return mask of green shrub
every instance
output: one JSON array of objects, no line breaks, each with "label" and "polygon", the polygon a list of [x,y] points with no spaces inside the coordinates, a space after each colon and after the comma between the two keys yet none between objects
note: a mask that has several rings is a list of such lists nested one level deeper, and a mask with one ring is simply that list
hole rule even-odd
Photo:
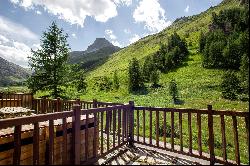
[{"label": "green shrub", "polygon": [[237,94],[239,93],[240,89],[240,82],[238,78],[235,73],[236,72],[228,71],[223,75],[222,80],[221,86],[222,96],[223,98],[228,99],[234,100],[237,99]]}]

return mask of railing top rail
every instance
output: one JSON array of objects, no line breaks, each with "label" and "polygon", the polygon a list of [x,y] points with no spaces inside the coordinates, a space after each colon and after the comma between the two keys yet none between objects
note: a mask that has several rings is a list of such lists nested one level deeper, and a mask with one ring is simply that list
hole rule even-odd
[{"label": "railing top rail", "polygon": [[124,105],[124,103],[120,103],[106,102],[101,102],[97,101],[96,103],[98,104],[109,105]]},{"label": "railing top rail", "polygon": [[49,120],[54,120],[63,118],[72,116],[73,115],[73,111],[67,111],[63,112],[59,112],[53,113],[41,114],[32,116],[24,117],[17,117],[13,118],[5,119],[0,120],[0,129],[4,129],[4,128],[16,126],[21,125],[29,124],[33,123],[46,121]]},{"label": "railing top rail", "polygon": [[[140,110],[157,111],[162,111],[171,112],[171,111],[175,112],[190,113],[188,112],[195,113],[207,114],[210,112],[206,109],[198,109],[182,108],[170,108],[154,107],[147,107],[139,106],[135,106],[134,109],[136,110]],[[249,112],[237,111],[221,110],[213,110],[211,111],[212,115],[219,115],[234,116],[247,117],[249,116]]]},{"label": "railing top rail", "polygon": [[81,114],[86,114],[86,111],[89,113],[101,112],[113,110],[120,109],[128,109],[132,106],[128,105],[117,105],[115,106],[102,107],[96,108],[82,109],[81,110]]}]

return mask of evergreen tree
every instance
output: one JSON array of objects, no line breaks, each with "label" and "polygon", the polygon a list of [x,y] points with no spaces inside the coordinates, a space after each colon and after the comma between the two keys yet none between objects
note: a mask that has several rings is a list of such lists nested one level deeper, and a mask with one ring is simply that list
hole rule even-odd
[{"label": "evergreen tree", "polygon": [[120,85],[119,86],[119,81],[117,73],[117,71],[115,71],[113,77],[113,81],[114,89],[117,90],[118,90]]},{"label": "evergreen tree", "polygon": [[144,82],[149,82],[150,80],[150,76],[152,71],[154,67],[152,58],[153,57],[150,56],[146,57],[146,58],[143,65],[143,70],[142,68]]},{"label": "evergreen tree", "polygon": [[239,94],[240,88],[240,82],[235,72],[229,71],[228,71],[223,75],[222,80],[221,86],[222,96],[223,98],[228,99],[234,100],[237,99],[237,95]]},{"label": "evergreen tree", "polygon": [[152,86],[154,87],[158,87],[157,86],[159,82],[159,75],[160,75],[159,71],[155,68],[151,71],[150,78],[150,82],[152,82]]},{"label": "evergreen tree", "polygon": [[175,104],[178,98],[178,90],[176,81],[173,79],[172,79],[169,84],[169,93],[171,96],[174,102]]},{"label": "evergreen tree", "polygon": [[138,60],[135,58],[133,58],[131,62],[130,62],[128,74],[129,74],[129,87],[128,87],[130,92],[134,92],[138,91],[144,86],[143,81],[143,80],[140,67]]},{"label": "evergreen tree", "polygon": [[67,39],[68,35],[63,35],[63,30],[58,27],[54,21],[49,28],[47,32],[44,32],[41,41],[41,48],[35,51],[31,49],[32,55],[29,59],[29,64],[34,74],[28,79],[28,87],[34,92],[41,90],[49,90],[53,98],[59,97],[62,92],[62,88],[61,87],[65,85],[66,79],[65,81],[65,76],[68,69],[67,64],[66,66],[69,53],[69,46],[67,43]]},{"label": "evergreen tree", "polygon": [[241,61],[240,74],[241,87],[243,91],[243,93],[249,95],[249,56],[246,54],[245,53],[242,57]]}]

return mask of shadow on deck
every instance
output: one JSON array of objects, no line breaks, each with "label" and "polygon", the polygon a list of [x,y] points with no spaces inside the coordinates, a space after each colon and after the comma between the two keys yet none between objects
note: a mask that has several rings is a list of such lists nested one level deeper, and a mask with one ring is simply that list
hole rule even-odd
[{"label": "shadow on deck", "polygon": [[161,150],[143,145],[135,144],[135,147],[131,148],[127,147],[126,145],[115,151],[98,160],[95,164],[96,165],[209,165],[209,161],[204,160],[176,153],[163,150]]}]

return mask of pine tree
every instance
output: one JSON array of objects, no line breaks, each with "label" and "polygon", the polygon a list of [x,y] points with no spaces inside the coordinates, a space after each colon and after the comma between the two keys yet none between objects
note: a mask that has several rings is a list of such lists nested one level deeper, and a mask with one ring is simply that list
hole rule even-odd
[{"label": "pine tree", "polygon": [[143,72],[142,70],[143,74],[143,78],[145,82],[149,82],[150,80],[150,76],[152,71],[154,67],[153,62],[153,60],[151,56],[150,56],[146,57],[146,58],[143,65]]},{"label": "pine tree", "polygon": [[41,90],[48,90],[53,98],[59,97],[62,92],[62,86],[65,85],[66,80],[65,79],[66,73],[68,69],[67,65],[67,61],[69,53],[69,46],[67,43],[67,39],[68,35],[63,35],[63,29],[60,29],[55,22],[52,22],[52,25],[49,27],[47,32],[44,32],[41,41],[41,48],[35,51],[31,49],[32,55],[29,59],[29,64],[34,74],[28,79],[28,87],[34,92]]},{"label": "pine tree", "polygon": [[144,86],[142,77],[140,69],[140,66],[138,60],[135,58],[134,57],[130,63],[129,70],[129,90],[130,92],[134,92],[138,91]]}]

